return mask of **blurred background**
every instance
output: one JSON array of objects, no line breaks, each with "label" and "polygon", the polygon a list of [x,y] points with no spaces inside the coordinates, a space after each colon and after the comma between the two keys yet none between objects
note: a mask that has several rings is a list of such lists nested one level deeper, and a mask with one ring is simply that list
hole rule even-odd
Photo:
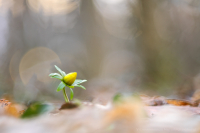
[{"label": "blurred background", "polygon": [[161,95],[169,97],[182,98],[190,98],[193,93],[200,88],[200,4],[200,0],[0,0],[0,97],[4,97],[9,96],[16,101],[21,102],[59,100],[65,102],[62,93],[56,93],[56,88],[59,83],[58,79],[52,79],[48,76],[50,73],[57,72],[53,65],[56,65],[67,73],[76,71],[78,74],[77,79],[86,79],[89,81],[83,84],[87,89],[86,91],[79,88],[74,88],[75,98],[88,101],[105,102],[114,95],[121,92],[128,94],[133,93],[142,93],[150,95]]}]

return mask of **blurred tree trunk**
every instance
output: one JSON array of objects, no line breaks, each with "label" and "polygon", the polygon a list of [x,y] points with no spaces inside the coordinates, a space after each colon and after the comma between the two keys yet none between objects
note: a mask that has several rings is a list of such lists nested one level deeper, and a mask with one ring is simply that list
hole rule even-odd
[{"label": "blurred tree trunk", "polygon": [[88,54],[88,62],[89,60],[87,67],[88,67],[87,72],[88,70],[88,76],[89,78],[93,78],[98,76],[100,71],[101,65],[100,65],[103,58],[102,51],[102,46],[100,40],[98,36],[98,29],[96,25],[97,25],[95,19],[95,11],[94,7],[93,2],[92,0],[85,0],[83,1],[82,2],[81,12],[82,30],[81,28],[82,33],[83,43],[87,44],[86,45],[87,50]]},{"label": "blurred tree trunk", "polygon": [[156,26],[154,20],[154,13],[156,6],[159,1],[155,0],[140,0],[141,11],[140,16],[141,14],[140,21],[140,26],[142,33],[142,34],[139,38],[139,48],[141,51],[145,67],[144,82],[145,88],[157,90],[157,92],[165,93],[170,92],[170,91],[177,81],[178,75],[178,70],[179,64],[174,52],[175,52],[166,41],[162,40],[159,36],[156,30]]}]

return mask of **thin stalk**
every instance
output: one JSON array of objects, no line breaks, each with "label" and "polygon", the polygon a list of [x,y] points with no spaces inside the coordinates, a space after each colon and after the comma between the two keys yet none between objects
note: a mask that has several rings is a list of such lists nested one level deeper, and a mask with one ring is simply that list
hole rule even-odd
[{"label": "thin stalk", "polygon": [[65,100],[67,103],[70,102],[70,101],[66,93],[65,88],[63,88],[63,93]]}]

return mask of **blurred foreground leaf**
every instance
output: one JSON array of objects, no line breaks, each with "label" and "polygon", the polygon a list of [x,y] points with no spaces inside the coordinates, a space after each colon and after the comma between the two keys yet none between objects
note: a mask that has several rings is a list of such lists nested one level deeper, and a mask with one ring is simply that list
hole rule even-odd
[{"label": "blurred foreground leaf", "polygon": [[121,102],[123,97],[121,93],[117,93],[113,98],[113,101],[114,103]]},{"label": "blurred foreground leaf", "polygon": [[42,114],[50,112],[53,108],[51,105],[39,103],[33,103],[35,104],[30,105],[28,109],[25,111],[21,117],[22,118],[30,118],[38,116]]}]

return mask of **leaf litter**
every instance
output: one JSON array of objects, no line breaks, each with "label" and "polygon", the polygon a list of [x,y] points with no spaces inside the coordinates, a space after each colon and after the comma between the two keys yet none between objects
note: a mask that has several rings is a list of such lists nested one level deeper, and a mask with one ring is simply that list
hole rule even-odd
[{"label": "leaf litter", "polygon": [[22,116],[29,110],[30,115],[30,107],[37,112],[40,109],[36,107],[34,108],[30,106],[23,109],[18,107],[20,104],[13,103],[9,101],[4,99],[0,100],[0,128],[2,133],[20,133],[24,132],[35,133],[64,133],[68,132],[73,133],[130,133],[149,133],[160,132],[165,133],[169,132],[174,133],[180,132],[181,133],[200,133],[200,113],[199,100],[192,101],[175,99],[169,99],[162,96],[155,96],[151,97],[146,95],[132,96],[124,96],[117,94],[117,96],[104,105],[92,103],[92,102],[79,102],[79,104],[73,103],[69,105],[57,103],[45,104],[43,103],[39,104],[41,109],[42,105],[45,105],[45,107],[50,106],[52,108],[46,108],[46,111],[41,112],[37,115],[28,119],[21,119],[21,115]]}]

